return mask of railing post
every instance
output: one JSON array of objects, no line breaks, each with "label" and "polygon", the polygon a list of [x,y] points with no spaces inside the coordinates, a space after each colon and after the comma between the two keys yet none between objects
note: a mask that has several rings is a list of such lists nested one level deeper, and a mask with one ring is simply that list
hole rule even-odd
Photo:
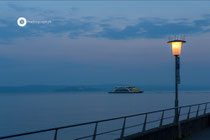
[{"label": "railing post", "polygon": [[177,114],[175,113],[179,111],[176,111],[176,107],[173,109],[175,110],[174,119],[174,123],[177,123],[177,119],[178,115],[177,116],[178,112]]},{"label": "railing post", "polygon": [[94,131],[92,140],[96,140],[97,129],[98,123],[99,122],[96,122]]},{"label": "railing post", "polygon": [[144,122],[142,130],[143,133],[146,129],[147,117],[147,113],[146,112]]},{"label": "railing post", "polygon": [[179,107],[178,110],[177,122],[178,128],[178,135],[180,139],[182,135],[182,134],[180,120],[179,122],[181,111],[181,107]]},{"label": "railing post", "polygon": [[200,105],[199,103],[197,110],[196,117],[198,117],[199,113]]},{"label": "railing post", "polygon": [[177,108],[179,109],[177,121],[179,121],[180,117],[181,109],[181,107]]},{"label": "railing post", "polygon": [[58,129],[55,130],[54,140],[57,140],[57,133]]},{"label": "railing post", "polygon": [[[181,110],[181,108],[179,107],[174,108],[177,109],[177,114],[175,113],[174,119],[174,123],[177,124],[178,124]],[[176,111],[175,110],[175,112],[176,112]]]},{"label": "railing post", "polygon": [[191,110],[191,106],[189,106],[188,115],[187,116],[187,120],[191,119],[190,118]]},{"label": "railing post", "polygon": [[125,116],[123,123],[121,134],[120,138],[123,138],[124,136],[125,127],[126,123],[126,118]]},{"label": "railing post", "polygon": [[208,103],[205,104],[204,114],[206,114],[206,110],[207,110]]},{"label": "railing post", "polygon": [[159,127],[162,127],[162,125],[164,117],[164,111],[163,109],[162,114]]}]

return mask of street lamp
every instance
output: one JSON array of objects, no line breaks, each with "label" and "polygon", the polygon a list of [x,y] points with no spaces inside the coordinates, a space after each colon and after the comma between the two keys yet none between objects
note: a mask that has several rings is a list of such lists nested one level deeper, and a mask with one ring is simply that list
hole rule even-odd
[{"label": "street lamp", "polygon": [[178,84],[180,84],[180,59],[179,57],[181,53],[181,48],[183,43],[186,43],[186,41],[182,40],[172,40],[167,42],[169,43],[167,44],[172,44],[172,53],[175,57],[175,117],[174,121],[178,126],[178,134],[180,138],[181,136],[181,131],[179,121],[179,111],[178,106],[179,108],[178,97]]}]

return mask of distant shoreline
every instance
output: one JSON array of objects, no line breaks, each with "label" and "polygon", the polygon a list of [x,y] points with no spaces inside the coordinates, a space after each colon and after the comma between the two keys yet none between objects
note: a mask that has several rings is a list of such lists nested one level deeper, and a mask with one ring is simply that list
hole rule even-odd
[{"label": "distant shoreline", "polygon": [[[0,93],[62,93],[75,92],[73,93],[80,92],[107,92],[113,89],[116,85],[91,85],[85,86],[81,85],[75,86],[67,86],[63,85],[59,86],[43,85],[42,85],[30,85],[26,86],[0,86]],[[150,92],[152,91],[159,92],[172,92],[174,91],[174,87],[172,86],[135,86],[138,87],[146,92]],[[210,88],[206,87],[185,86],[181,86],[183,87],[179,89],[184,92],[201,91],[205,92],[210,91]]]}]

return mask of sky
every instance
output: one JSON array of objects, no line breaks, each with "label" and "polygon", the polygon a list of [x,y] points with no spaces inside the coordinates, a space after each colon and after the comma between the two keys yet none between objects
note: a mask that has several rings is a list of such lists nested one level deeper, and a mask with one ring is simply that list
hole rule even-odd
[{"label": "sky", "polygon": [[[181,57],[181,86],[210,86],[210,67],[209,63],[210,57],[210,2],[206,1],[197,2],[195,1],[159,1],[103,1],[99,2],[93,1],[64,1],[60,2],[56,1],[34,2],[10,2],[0,1],[0,86],[42,85],[84,85],[107,84],[148,85],[152,85],[165,86],[174,84],[174,58],[172,54],[171,47],[167,42],[169,36],[180,35],[184,35],[187,43],[183,45]],[[29,21],[35,20],[42,21],[46,20],[52,22],[49,24],[28,24],[24,27],[19,27],[16,20],[20,17],[24,17]]]}]

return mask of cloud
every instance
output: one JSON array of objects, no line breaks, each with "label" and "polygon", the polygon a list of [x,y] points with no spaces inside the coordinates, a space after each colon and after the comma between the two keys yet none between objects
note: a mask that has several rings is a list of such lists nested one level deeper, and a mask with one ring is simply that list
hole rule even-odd
[{"label": "cloud", "polygon": [[109,25],[102,25],[104,26],[103,31],[99,32],[92,36],[117,40],[126,39],[146,38],[149,39],[160,38],[164,38],[172,34],[192,34],[208,32],[210,31],[209,28],[203,28],[205,27],[209,27],[210,21],[210,17],[198,20],[193,21],[190,25],[188,22],[178,21],[180,22],[171,22],[166,19],[156,18],[144,18],[140,19],[138,23],[134,25],[129,25],[127,26],[123,29],[118,29],[114,28]]},{"label": "cloud", "polygon": [[[137,22],[133,23],[128,23],[129,19],[122,17],[116,17],[104,18],[100,19],[96,17],[90,17],[71,18],[61,17],[55,16],[49,19],[53,22],[50,24],[29,24],[23,28],[17,26],[15,18],[6,19],[0,18],[0,43],[9,43],[15,39],[21,38],[34,37],[40,37],[47,34],[57,34],[61,35],[68,34],[69,38],[73,39],[78,38],[86,37],[93,38],[102,38],[114,40],[122,40],[143,38],[146,39],[152,39],[165,38],[170,35],[177,34],[182,34],[189,35],[196,34],[205,33],[210,31],[210,15],[205,15],[201,18],[190,21],[186,19],[182,19],[178,18],[172,21],[168,20],[170,19],[153,17],[149,18],[143,18],[137,19]],[[18,11],[24,10],[28,10],[30,9],[25,9],[17,6],[17,5],[10,4],[9,6],[14,9]]]}]

